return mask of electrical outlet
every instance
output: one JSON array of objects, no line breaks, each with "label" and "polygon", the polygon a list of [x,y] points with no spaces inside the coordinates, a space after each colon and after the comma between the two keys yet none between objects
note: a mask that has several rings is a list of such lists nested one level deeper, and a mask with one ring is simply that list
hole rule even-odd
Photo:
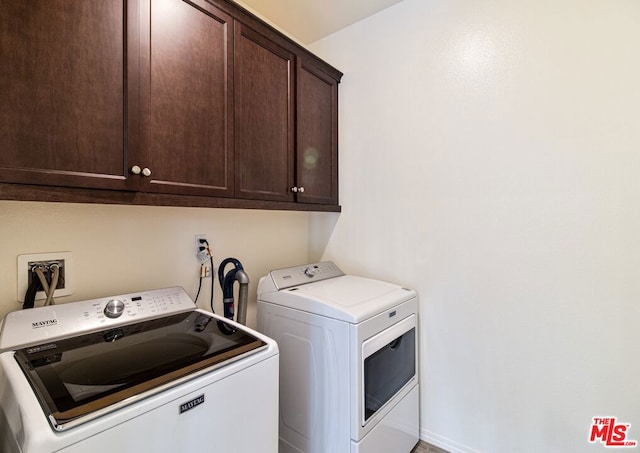
[{"label": "electrical outlet", "polygon": [[195,254],[200,264],[204,264],[208,262],[211,257],[210,247],[208,243],[207,238],[205,234],[194,235],[195,239]]},{"label": "electrical outlet", "polygon": [[[59,277],[53,297],[57,297],[66,296],[72,294],[72,287],[73,279],[72,266],[73,262],[71,252],[54,252],[48,253],[18,255],[18,301],[23,302],[26,291],[33,280],[38,278],[35,269],[40,265],[45,273],[50,272],[53,264],[59,265]],[[47,298],[45,291],[38,291],[36,294],[36,301]]]}]

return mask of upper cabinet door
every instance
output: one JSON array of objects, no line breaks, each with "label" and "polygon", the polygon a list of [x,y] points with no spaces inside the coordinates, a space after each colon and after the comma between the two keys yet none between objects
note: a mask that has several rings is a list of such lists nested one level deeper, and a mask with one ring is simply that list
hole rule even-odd
[{"label": "upper cabinet door", "polygon": [[338,80],[302,58],[298,61],[297,82],[297,111],[296,184],[298,188],[296,198],[298,202],[326,204],[338,204],[338,152],[337,148],[338,132],[337,106],[338,98]]},{"label": "upper cabinet door", "polygon": [[293,164],[294,132],[293,128],[294,100],[293,90],[295,66],[294,54],[271,41],[239,22],[235,23],[235,157],[236,197],[262,200],[293,201]]},{"label": "upper cabinet door", "polygon": [[126,24],[126,10],[121,0],[81,1],[57,0],[35,1],[1,1],[0,7],[0,181],[32,184],[119,189],[133,188],[127,177],[125,129],[124,117],[126,94],[125,72]]},{"label": "upper cabinet door", "polygon": [[141,6],[140,79],[141,106],[140,161],[136,165],[142,170],[145,191],[228,197],[233,195],[233,115],[232,106],[233,68],[230,53],[233,49],[232,18],[204,0],[185,1],[181,0],[146,0]]}]

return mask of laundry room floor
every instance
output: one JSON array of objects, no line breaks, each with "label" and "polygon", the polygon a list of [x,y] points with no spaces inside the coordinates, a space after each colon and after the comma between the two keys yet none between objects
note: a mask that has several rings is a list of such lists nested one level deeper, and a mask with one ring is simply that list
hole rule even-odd
[{"label": "laundry room floor", "polygon": [[447,451],[440,448],[427,443],[423,441],[420,441],[417,446],[413,449],[411,453],[448,453]]}]

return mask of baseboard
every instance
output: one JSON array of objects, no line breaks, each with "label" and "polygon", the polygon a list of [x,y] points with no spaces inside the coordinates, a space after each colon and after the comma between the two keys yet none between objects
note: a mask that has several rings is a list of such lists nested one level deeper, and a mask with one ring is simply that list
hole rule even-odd
[{"label": "baseboard", "polygon": [[420,432],[420,436],[421,440],[452,453],[482,453],[479,451],[471,448],[460,444],[437,434],[421,429]]}]

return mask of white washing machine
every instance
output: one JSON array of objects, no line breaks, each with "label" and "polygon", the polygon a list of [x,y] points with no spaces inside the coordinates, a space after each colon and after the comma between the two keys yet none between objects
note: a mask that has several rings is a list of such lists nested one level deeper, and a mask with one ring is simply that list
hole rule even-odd
[{"label": "white washing machine", "polygon": [[417,296],[413,290],[385,282],[345,274],[331,261],[272,271],[260,280],[258,288],[258,330],[277,341],[280,352],[280,418],[279,422],[280,452],[330,453],[409,453],[419,440],[419,410]]},{"label": "white washing machine", "polygon": [[[0,448],[3,453],[39,453],[184,452],[276,452],[278,447],[278,348],[274,341],[244,326],[197,308],[182,288],[175,287],[93,300],[18,311],[8,314],[0,327]],[[218,323],[225,323],[227,328],[221,330]]]}]

